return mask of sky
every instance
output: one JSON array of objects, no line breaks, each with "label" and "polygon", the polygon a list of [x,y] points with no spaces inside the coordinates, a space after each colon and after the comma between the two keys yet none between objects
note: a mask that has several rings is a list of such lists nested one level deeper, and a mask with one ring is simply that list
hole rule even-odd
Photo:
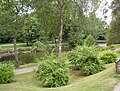
[{"label": "sky", "polygon": [[[102,5],[101,3],[99,10],[96,12],[97,16],[103,20],[105,20],[107,24],[109,25],[112,19],[112,10],[109,8],[111,4],[112,0],[100,0],[102,1]],[[103,8],[105,8],[109,11],[104,15],[103,14]],[[106,20],[104,17],[104,16],[107,16]],[[107,2],[107,5],[104,4]],[[106,1],[106,2],[105,3],[105,1]]]}]

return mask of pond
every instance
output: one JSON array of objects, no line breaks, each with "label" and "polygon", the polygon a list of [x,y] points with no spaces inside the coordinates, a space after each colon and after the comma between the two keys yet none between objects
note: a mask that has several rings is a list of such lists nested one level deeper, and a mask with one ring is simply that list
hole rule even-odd
[{"label": "pond", "polygon": [[[22,53],[18,54],[19,62],[21,64],[25,64],[35,62],[36,57],[37,58],[40,58],[44,57],[45,53],[43,52],[39,52],[35,53],[33,52],[31,53]],[[14,59],[15,61],[14,55],[9,55],[11,56],[5,56],[1,58],[0,57],[0,62],[4,62],[5,60],[5,62],[8,61],[6,62],[11,61],[9,62],[13,61],[14,63]],[[71,48],[67,46],[66,46],[62,48],[64,50],[62,51],[67,51],[71,50]]]},{"label": "pond", "polygon": [[[31,63],[35,61],[35,58],[44,56],[44,53],[42,52],[35,53],[31,52],[33,53],[22,53],[18,54],[19,62],[20,64],[24,64]],[[15,57],[14,59],[14,55],[8,55],[10,56],[5,56],[1,58],[0,59],[1,62],[6,61],[11,61],[9,62],[13,61],[14,63]]]}]

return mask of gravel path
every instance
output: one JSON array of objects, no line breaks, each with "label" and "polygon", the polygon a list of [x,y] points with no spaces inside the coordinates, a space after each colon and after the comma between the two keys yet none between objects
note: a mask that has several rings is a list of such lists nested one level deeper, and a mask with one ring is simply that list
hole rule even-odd
[{"label": "gravel path", "polygon": [[22,69],[14,70],[14,72],[16,75],[21,74],[32,72],[32,71],[37,70],[38,67],[36,66],[34,67],[26,68]]},{"label": "gravel path", "polygon": [[114,89],[113,91],[120,91],[120,82]]},{"label": "gravel path", "polygon": [[115,51],[119,51],[120,49],[120,48],[115,48]]}]

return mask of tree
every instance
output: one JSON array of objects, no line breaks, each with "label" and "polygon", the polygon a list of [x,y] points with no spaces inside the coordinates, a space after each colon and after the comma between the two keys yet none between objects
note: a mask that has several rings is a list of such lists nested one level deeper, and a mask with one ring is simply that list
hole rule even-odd
[{"label": "tree", "polygon": [[69,3],[72,1],[68,0],[56,0],[58,5],[59,12],[60,18],[60,26],[59,39],[58,52],[58,56],[60,59],[62,52],[62,39],[63,33],[64,23],[65,11],[67,7],[67,3],[69,6]]},{"label": "tree", "polygon": [[56,38],[59,40],[58,53],[59,58],[61,56],[62,48],[61,50],[62,37],[63,33],[64,21],[66,17],[64,16],[67,16],[69,11],[68,12],[67,4],[70,5],[68,4],[72,1],[70,0],[49,0],[51,1],[45,0],[35,0],[34,3],[36,3],[32,6],[36,9],[36,13],[38,17],[39,21],[41,24],[41,28],[47,32],[47,33],[51,34],[54,38],[55,40]]},{"label": "tree", "polygon": [[[12,21],[10,13],[1,11],[0,18],[0,43],[10,43],[12,40],[12,34],[10,28],[11,30],[10,25],[12,24],[11,20]],[[7,21],[7,22],[6,23],[6,21]]]},{"label": "tree", "polygon": [[[67,40],[70,45],[74,46],[78,45],[82,45],[83,44],[83,40],[89,35],[95,36],[93,37],[97,39],[98,37],[98,35],[99,31],[104,30],[101,28],[104,28],[104,24],[100,19],[96,17],[95,13],[99,6],[99,0],[95,1],[91,0],[83,0],[85,1],[79,0],[73,0],[73,2],[75,5],[75,6],[71,15],[73,17],[67,21],[70,21],[66,23],[68,24],[65,24],[65,30],[69,31],[68,32],[68,40]],[[95,4],[96,2],[96,6]]]},{"label": "tree", "polygon": [[13,38],[14,42],[14,52],[16,64],[16,67],[19,68],[18,55],[17,49],[16,46],[16,42],[18,31],[21,29],[22,25],[21,26],[22,22],[22,13],[24,9],[25,5],[24,7],[23,2],[25,1],[21,0],[2,0],[2,5],[4,9],[4,11],[10,14],[10,16],[11,24],[9,26],[11,30],[14,30],[12,32],[14,36],[14,40]]},{"label": "tree", "polygon": [[120,36],[119,38],[120,34],[120,30],[119,32],[120,26],[120,1],[118,0],[114,0],[112,3],[111,8],[113,9],[112,14],[112,21],[109,28],[107,32],[107,39],[108,45],[115,44],[119,44],[120,42]]},{"label": "tree", "polygon": [[110,27],[107,32],[107,41],[108,45],[115,44],[119,44],[120,42],[120,36],[119,38],[120,34],[120,29],[119,31],[120,27],[120,16],[118,17],[116,17],[116,19],[112,21]]},{"label": "tree", "polygon": [[105,31],[107,27],[106,28],[107,23],[106,25],[105,21],[101,20],[102,19],[97,18],[95,12],[91,12],[91,14],[90,12],[88,17],[86,17],[86,28],[85,35],[92,35],[95,39],[99,39],[101,36],[104,40],[105,38]]},{"label": "tree", "polygon": [[[76,22],[77,26],[78,24],[78,29],[81,31],[85,29],[85,28],[86,27],[82,26],[84,21],[83,22],[84,16],[84,12],[86,11],[87,13],[87,9],[90,4],[91,4],[93,10],[93,6],[96,7],[96,5],[99,0],[72,0],[74,1],[70,0],[48,0],[50,1],[46,0],[35,0],[32,2],[33,4],[32,8],[35,9],[36,13],[40,23],[41,23],[41,28],[44,30],[50,31],[47,33],[51,33],[54,37],[58,38],[59,42],[58,47],[58,57],[60,58],[62,52],[61,45],[62,47],[63,35],[63,31],[65,30],[64,26],[66,25],[65,22],[70,19],[75,22]],[[82,32],[76,32],[80,34]]]},{"label": "tree", "polygon": [[37,41],[43,41],[41,42],[46,41],[45,38],[45,34],[43,30],[41,30],[40,25],[36,17],[34,16],[29,15],[27,19],[25,21],[25,29],[24,27],[25,32],[24,30],[24,36],[23,34],[24,38],[24,39],[27,43],[27,45],[30,45],[28,44],[33,45],[31,44]]}]

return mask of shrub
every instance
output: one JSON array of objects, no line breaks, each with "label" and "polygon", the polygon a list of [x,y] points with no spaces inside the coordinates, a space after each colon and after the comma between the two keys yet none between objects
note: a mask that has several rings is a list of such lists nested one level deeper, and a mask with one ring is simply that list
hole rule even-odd
[{"label": "shrub", "polygon": [[47,52],[51,51],[54,47],[55,46],[50,45],[47,43],[43,43],[39,41],[35,42],[32,46],[32,50],[35,51],[42,51]]},{"label": "shrub", "polygon": [[86,39],[85,38],[84,45],[89,47],[92,46],[96,45],[96,41],[93,36],[89,35]]},{"label": "shrub", "polygon": [[12,82],[14,78],[14,74],[13,67],[11,64],[4,63],[0,63],[0,84],[3,84]]},{"label": "shrub", "polygon": [[31,51],[33,49],[30,47],[22,47],[18,48],[18,50],[19,52],[24,51]]},{"label": "shrub", "polygon": [[42,62],[41,62],[37,71],[37,76],[39,82],[40,80],[40,82],[43,86],[50,87],[57,87],[62,86],[67,84],[69,80],[67,68],[65,61],[61,60],[59,60],[52,54],[51,56],[47,56],[46,59],[47,60],[45,60]]},{"label": "shrub", "polygon": [[118,56],[119,55],[115,52],[108,50],[109,51],[104,51],[99,54],[100,58],[100,60],[101,60],[106,64],[115,62],[115,60]]},{"label": "shrub", "polygon": [[32,46],[32,50],[35,51],[46,51],[47,46],[41,42],[39,41],[35,42]]},{"label": "shrub", "polygon": [[69,58],[70,62],[73,66],[73,68],[78,69],[80,70],[82,74],[87,75],[91,75],[99,72],[103,70],[104,69],[103,65],[104,66],[98,59],[97,54],[97,48],[95,47],[79,46],[77,46],[73,51],[69,53]]}]

